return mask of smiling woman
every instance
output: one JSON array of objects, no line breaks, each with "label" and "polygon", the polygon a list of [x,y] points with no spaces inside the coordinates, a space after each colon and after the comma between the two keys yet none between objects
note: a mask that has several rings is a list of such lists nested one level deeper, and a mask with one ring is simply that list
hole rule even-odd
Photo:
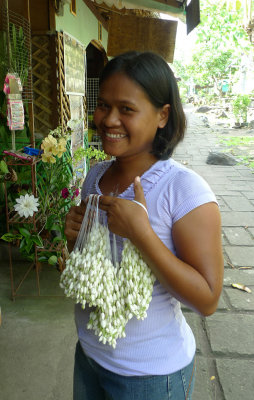
[{"label": "smiling woman", "polygon": [[[98,103],[94,115],[94,120],[101,137],[104,151],[116,159],[97,164],[89,172],[83,186],[81,206],[72,208],[66,219],[65,233],[71,250],[78,235],[86,207],[87,196],[94,194],[100,195],[100,213],[107,215],[107,224],[111,232],[117,235],[117,250],[121,257],[126,237],[137,250],[156,278],[153,288],[152,298],[144,320],[130,319],[125,326],[126,336],[116,340],[116,346],[113,350],[108,344],[103,344],[88,328],[90,308],[83,310],[79,303],[76,307],[76,322],[79,339],[76,349],[74,379],[74,400],[104,400],[109,398],[115,400],[165,400],[169,398],[176,400],[190,399],[193,390],[195,366],[194,359],[196,346],[194,336],[181,311],[180,303],[184,303],[202,315],[210,315],[215,311],[222,288],[223,270],[220,217],[216,199],[207,183],[197,174],[176,162],[170,157],[176,145],[183,139],[186,123],[175,78],[167,63],[159,56],[153,53],[141,53],[131,52],[119,56],[109,62],[101,75]],[[126,275],[123,287],[128,287],[131,278]]]},{"label": "smiling woman", "polygon": [[[94,114],[94,121],[101,137],[104,150],[107,154],[118,157],[133,157],[138,155],[138,157],[145,156],[152,152],[152,147],[155,135],[158,128],[163,128],[167,122],[170,108],[169,103],[160,108],[155,108],[143,90],[123,73],[116,73],[101,84],[98,104]],[[151,154],[150,158],[155,160],[155,156]]]},{"label": "smiling woman", "polygon": [[[183,138],[186,125],[186,121],[182,106],[176,81],[173,73],[166,62],[160,57],[153,53],[142,53],[142,57],[137,57],[134,61],[133,54],[138,54],[134,52],[130,52],[118,57],[114,58],[104,69],[100,78],[100,88],[103,89],[103,83],[109,79],[113,75],[119,74],[132,81],[132,87],[134,91],[139,89],[140,96],[144,98],[154,107],[154,111],[167,111],[166,117],[166,123],[156,128],[152,151],[158,159],[166,159],[171,156],[174,148]],[[129,99],[123,98],[123,107],[127,107],[126,111],[129,109],[134,111],[138,104],[133,104],[135,100],[131,90],[129,88]],[[121,88],[122,82],[119,83]]]}]

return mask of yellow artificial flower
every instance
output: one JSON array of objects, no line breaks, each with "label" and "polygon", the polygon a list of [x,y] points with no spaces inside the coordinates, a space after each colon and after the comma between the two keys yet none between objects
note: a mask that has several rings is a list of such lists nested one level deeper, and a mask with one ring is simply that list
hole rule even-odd
[{"label": "yellow artificial flower", "polygon": [[44,153],[50,153],[54,155],[57,155],[57,141],[52,135],[48,135],[43,141],[41,147],[44,151]]},{"label": "yellow artificial flower", "polygon": [[66,150],[66,140],[64,138],[60,138],[58,142],[57,151],[57,155],[60,159],[65,151],[66,153],[67,148]]},{"label": "yellow artificial flower", "polygon": [[56,161],[55,157],[51,154],[53,153],[48,152],[44,152],[43,154],[42,152],[42,161],[46,163],[55,163]]},{"label": "yellow artificial flower", "polygon": [[42,155],[42,161],[45,162],[55,163],[56,161],[55,157],[54,156],[61,158],[64,152],[66,152],[66,141],[63,137],[58,140],[51,135],[48,135],[43,141],[41,147],[44,151]]}]

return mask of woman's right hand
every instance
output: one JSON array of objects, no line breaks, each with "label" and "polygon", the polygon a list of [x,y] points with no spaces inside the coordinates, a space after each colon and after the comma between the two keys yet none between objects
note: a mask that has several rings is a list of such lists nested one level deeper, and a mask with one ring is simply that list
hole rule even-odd
[{"label": "woman's right hand", "polygon": [[64,231],[67,241],[69,252],[73,249],[75,243],[81,226],[86,209],[86,205],[84,201],[82,201],[80,205],[81,206],[75,206],[71,207],[67,215],[66,214],[65,225],[65,231]]}]

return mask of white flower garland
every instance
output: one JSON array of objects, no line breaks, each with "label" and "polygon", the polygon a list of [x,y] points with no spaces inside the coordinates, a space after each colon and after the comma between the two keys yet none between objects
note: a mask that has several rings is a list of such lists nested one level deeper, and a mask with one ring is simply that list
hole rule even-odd
[{"label": "white flower garland", "polygon": [[69,258],[66,263],[66,267],[61,276],[60,285],[64,290],[66,296],[73,298],[76,302],[81,304],[84,310],[87,303],[91,307],[96,307],[90,313],[90,319],[87,326],[88,329],[93,329],[95,333],[104,344],[109,343],[114,349],[116,346],[116,340],[121,337],[125,337],[125,327],[129,319],[134,316],[138,319],[143,319],[147,316],[146,312],[152,298],[153,285],[155,281],[155,277],[150,269],[142,258],[140,253],[128,239],[124,241],[121,264],[115,267],[110,259],[106,256],[108,247],[108,227],[97,223],[91,230],[89,234],[85,245],[82,251],[75,250],[71,253]]}]

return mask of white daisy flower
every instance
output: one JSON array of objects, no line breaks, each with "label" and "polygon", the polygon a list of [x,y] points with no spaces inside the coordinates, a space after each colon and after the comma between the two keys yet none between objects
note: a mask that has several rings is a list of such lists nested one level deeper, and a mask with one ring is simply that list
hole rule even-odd
[{"label": "white daisy flower", "polygon": [[15,212],[16,210],[20,217],[26,217],[24,218],[32,217],[34,213],[38,211],[38,205],[39,200],[32,195],[24,194],[26,195],[21,195],[17,200],[16,198],[16,203],[14,206]]}]

